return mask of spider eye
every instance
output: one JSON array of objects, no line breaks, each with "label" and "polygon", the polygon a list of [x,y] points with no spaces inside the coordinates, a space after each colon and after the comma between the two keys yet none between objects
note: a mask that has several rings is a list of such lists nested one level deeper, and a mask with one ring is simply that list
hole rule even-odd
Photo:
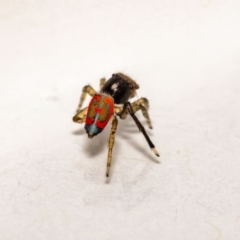
[{"label": "spider eye", "polygon": [[133,86],[131,85],[128,86],[130,87],[128,88],[133,89]]}]

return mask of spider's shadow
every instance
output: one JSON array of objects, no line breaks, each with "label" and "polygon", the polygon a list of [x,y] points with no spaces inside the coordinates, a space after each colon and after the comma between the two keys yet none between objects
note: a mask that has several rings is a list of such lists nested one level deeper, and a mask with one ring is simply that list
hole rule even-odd
[{"label": "spider's shadow", "polygon": [[[156,163],[160,163],[149,149],[149,147],[143,135],[138,129],[136,125],[130,117],[129,116],[126,120],[122,120],[118,118],[118,126],[117,131],[115,137],[114,151],[114,155],[116,155],[119,149],[119,145],[117,139],[120,137],[125,140],[126,140],[144,156],[152,161]],[[84,144],[82,147],[85,152],[91,157],[93,157],[103,151],[103,150],[108,148],[108,142],[111,126],[111,124],[108,124],[108,125],[100,135],[92,139],[88,139],[86,135],[86,140],[84,140]],[[137,136],[134,134],[140,134],[145,142],[143,146],[141,146],[134,140]],[[78,130],[73,132],[74,135],[81,135],[86,134],[85,130],[82,126],[82,128]],[[143,124],[149,136],[151,136],[152,135],[151,130],[147,127],[145,122],[141,123]]]}]

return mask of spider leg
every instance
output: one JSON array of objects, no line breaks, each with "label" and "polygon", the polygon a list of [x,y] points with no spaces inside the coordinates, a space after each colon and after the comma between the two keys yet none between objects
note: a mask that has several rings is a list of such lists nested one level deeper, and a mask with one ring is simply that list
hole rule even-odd
[{"label": "spider leg", "polygon": [[132,107],[135,114],[138,110],[141,110],[143,115],[145,118],[147,122],[149,128],[152,129],[152,126],[150,118],[148,112],[149,104],[147,99],[145,98],[141,98],[132,103]]},{"label": "spider leg", "polygon": [[96,91],[89,85],[87,85],[83,87],[81,96],[79,102],[78,107],[76,111],[76,113],[79,113],[81,110],[82,105],[88,93],[90,96],[94,96],[95,93],[96,95]]},{"label": "spider leg", "polygon": [[[148,100],[145,98],[141,98],[135,101],[136,102],[131,103],[133,110],[134,114],[135,113],[140,110],[142,111],[142,113],[146,120],[149,128],[152,129],[152,126],[150,118],[148,114],[148,110],[149,106]],[[128,110],[126,105],[123,105],[123,107],[115,107],[115,112],[121,119],[125,119],[126,118],[128,114]]]},{"label": "spider leg", "polygon": [[140,122],[136,116],[134,112],[134,110],[130,102],[128,102],[124,103],[124,105],[123,110],[127,109],[129,113],[135,122],[139,129],[143,134],[149,146],[155,155],[159,157],[159,155],[154,145],[151,141],[145,130],[145,129]]},{"label": "spider leg", "polygon": [[84,108],[78,112],[76,114],[73,118],[73,121],[79,123],[84,123],[85,121],[88,108],[87,106],[86,108]]},{"label": "spider leg", "polygon": [[115,135],[117,128],[118,122],[117,117],[113,115],[111,131],[108,144],[108,148],[109,148],[108,153],[107,166],[106,175],[108,178],[110,171],[112,156],[112,150],[114,145]]},{"label": "spider leg", "polygon": [[125,115],[125,118],[122,118],[121,115],[122,111],[123,113],[123,106],[115,106],[114,109],[114,113],[122,119],[125,119],[126,117]]},{"label": "spider leg", "polygon": [[106,81],[106,79],[105,78],[101,78],[100,81],[100,90],[101,90]]}]

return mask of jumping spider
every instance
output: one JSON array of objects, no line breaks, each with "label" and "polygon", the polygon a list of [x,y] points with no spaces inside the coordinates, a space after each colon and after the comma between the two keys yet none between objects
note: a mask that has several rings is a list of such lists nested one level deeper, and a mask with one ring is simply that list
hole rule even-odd
[{"label": "jumping spider", "polygon": [[[100,92],[95,91],[90,85],[86,85],[82,90],[82,92],[78,107],[75,116],[73,117],[73,121],[79,123],[85,122],[85,129],[87,133],[89,138],[92,138],[98,134],[102,132],[105,127],[110,119],[112,119],[112,124],[111,131],[108,144],[108,154],[106,175],[108,178],[110,170],[112,155],[112,151],[114,144],[115,135],[118,123],[117,117],[124,120],[129,113],[133,119],[141,132],[144,136],[149,146],[155,155],[159,157],[159,155],[154,145],[151,141],[146,132],[144,128],[138,119],[134,114],[140,109],[147,122],[149,128],[152,129],[152,125],[148,113],[148,100],[145,98],[141,98],[132,103],[129,102],[129,99],[133,98],[136,94],[136,90],[139,89],[139,85],[133,80],[129,77],[121,73],[117,73],[112,75],[112,76],[107,82],[105,78],[100,80]],[[82,105],[85,99],[88,93],[92,98],[88,106],[82,109]]]}]

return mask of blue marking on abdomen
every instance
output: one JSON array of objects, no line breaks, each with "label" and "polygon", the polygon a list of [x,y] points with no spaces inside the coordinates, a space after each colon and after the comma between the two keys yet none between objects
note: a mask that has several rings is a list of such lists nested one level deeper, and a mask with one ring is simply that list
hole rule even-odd
[{"label": "blue marking on abdomen", "polygon": [[[99,113],[98,112],[95,116],[95,119],[93,123],[91,124],[85,124],[85,127],[84,128],[89,132],[96,134],[100,133],[103,129],[96,126],[96,121],[97,121],[99,117]],[[101,109],[102,107],[100,104],[99,108]]]}]

